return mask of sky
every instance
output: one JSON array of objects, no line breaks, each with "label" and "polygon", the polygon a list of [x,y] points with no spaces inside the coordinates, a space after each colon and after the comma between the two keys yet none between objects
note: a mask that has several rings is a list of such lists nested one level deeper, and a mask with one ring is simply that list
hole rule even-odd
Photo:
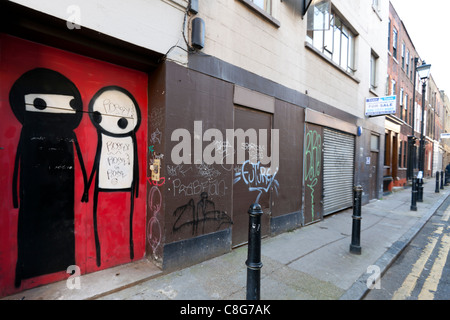
[{"label": "sky", "polygon": [[427,64],[431,64],[431,74],[437,85],[440,90],[444,90],[450,98],[450,23],[449,19],[450,7],[450,1],[446,0],[390,0],[400,18],[403,22],[414,45],[421,59],[425,60]]}]

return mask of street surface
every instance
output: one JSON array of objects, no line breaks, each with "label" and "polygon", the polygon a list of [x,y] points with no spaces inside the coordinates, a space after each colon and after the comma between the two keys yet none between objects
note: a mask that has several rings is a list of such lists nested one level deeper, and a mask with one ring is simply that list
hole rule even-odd
[{"label": "street surface", "polygon": [[450,258],[449,254],[450,244],[450,197],[444,203],[440,209],[436,212],[398,258],[381,278],[380,282],[375,284],[374,288],[366,295],[365,300],[450,300]]}]

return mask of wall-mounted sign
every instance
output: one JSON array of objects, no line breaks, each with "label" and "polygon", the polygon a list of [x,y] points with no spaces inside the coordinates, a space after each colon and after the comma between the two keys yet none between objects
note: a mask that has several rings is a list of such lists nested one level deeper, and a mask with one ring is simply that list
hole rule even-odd
[{"label": "wall-mounted sign", "polygon": [[380,116],[391,114],[396,114],[396,96],[385,96],[387,97],[382,97],[370,98],[366,99],[365,108],[365,115],[369,117]]},{"label": "wall-mounted sign", "polygon": [[423,171],[419,171],[417,174],[417,179],[422,179],[423,177]]},{"label": "wall-mounted sign", "polygon": [[441,133],[441,139],[449,139],[450,137],[450,133]]}]

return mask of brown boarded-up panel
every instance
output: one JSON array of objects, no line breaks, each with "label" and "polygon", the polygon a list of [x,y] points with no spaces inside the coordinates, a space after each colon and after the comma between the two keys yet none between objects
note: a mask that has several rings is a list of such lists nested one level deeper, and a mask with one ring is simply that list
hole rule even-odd
[{"label": "brown boarded-up panel", "polygon": [[304,225],[323,219],[323,204],[322,200],[323,190],[323,155],[322,151],[323,137],[323,130],[321,126],[306,123],[305,128],[304,162],[304,171],[303,176],[305,189],[304,194]]},{"label": "brown boarded-up panel", "polygon": [[[233,189],[233,220],[232,245],[235,246],[242,244],[248,241],[248,229],[249,217],[248,210],[251,204],[259,202],[264,213],[261,221],[262,235],[268,235],[270,228],[271,200],[273,189],[278,187],[275,174],[269,176],[265,174],[270,166],[261,163],[262,158],[271,154],[271,143],[272,115],[261,111],[236,106],[234,116],[234,127],[235,133],[241,128],[244,132],[254,129],[258,134],[258,140],[256,144],[246,139],[244,143],[239,143],[235,138],[235,159]],[[244,163],[239,163],[237,156],[239,152],[245,152],[245,159]],[[259,130],[264,130],[267,134],[267,141],[259,134]]]},{"label": "brown boarded-up panel", "polygon": [[277,100],[275,105],[274,124],[274,129],[279,130],[279,168],[276,176],[279,183],[278,193],[274,193],[272,199],[272,218],[288,214],[300,212],[302,207],[302,198],[303,156],[304,130],[304,109],[294,105],[281,101]]},{"label": "brown boarded-up panel", "polygon": [[[166,139],[164,156],[161,161],[161,177],[166,178],[162,187],[162,193],[165,209],[162,215],[165,221],[164,244],[190,239],[232,227],[232,201],[231,197],[232,189],[232,165],[216,163],[212,164],[207,164],[202,161],[195,163],[195,144],[200,143],[199,154],[203,160],[203,152],[208,145],[217,144],[216,150],[224,152],[223,147],[226,137],[226,129],[233,129],[233,88],[231,84],[170,63],[167,67],[166,111],[165,130],[164,135]],[[182,141],[172,141],[172,135],[174,131],[179,129],[186,130],[191,147],[191,152],[188,163],[176,164],[172,158],[172,151]],[[222,133],[223,138],[215,137],[210,141],[204,141],[204,134],[209,129],[216,129]]]}]

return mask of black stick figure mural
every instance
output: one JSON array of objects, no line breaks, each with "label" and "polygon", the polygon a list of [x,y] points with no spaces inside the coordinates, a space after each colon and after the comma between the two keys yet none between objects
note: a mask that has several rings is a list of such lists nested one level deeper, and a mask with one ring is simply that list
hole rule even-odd
[{"label": "black stick figure mural", "polygon": [[96,249],[96,258],[97,266],[101,266],[101,250],[98,232],[97,219],[98,198],[99,192],[130,192],[130,214],[129,227],[130,259],[134,258],[133,234],[132,229],[134,202],[134,197],[138,197],[139,172],[138,165],[138,154],[135,134],[139,127],[141,119],[140,109],[134,97],[125,89],[115,86],[103,87],[96,93],[89,104],[89,114],[92,122],[97,129],[98,137],[98,144],[93,168],[82,201],[88,202],[88,191],[95,175],[94,195],[93,204],[94,232]]},{"label": "black stick figure mural", "polygon": [[76,151],[86,186],[87,177],[80,148],[74,130],[79,124],[82,118],[82,100],[79,91],[71,81],[57,71],[41,68],[37,68],[23,74],[12,86],[9,97],[12,110],[22,126],[20,138],[16,153],[12,185],[14,208],[19,208],[17,243],[18,245],[15,285],[19,287],[23,279],[65,270],[75,262],[74,205],[75,173],[74,146]]}]

